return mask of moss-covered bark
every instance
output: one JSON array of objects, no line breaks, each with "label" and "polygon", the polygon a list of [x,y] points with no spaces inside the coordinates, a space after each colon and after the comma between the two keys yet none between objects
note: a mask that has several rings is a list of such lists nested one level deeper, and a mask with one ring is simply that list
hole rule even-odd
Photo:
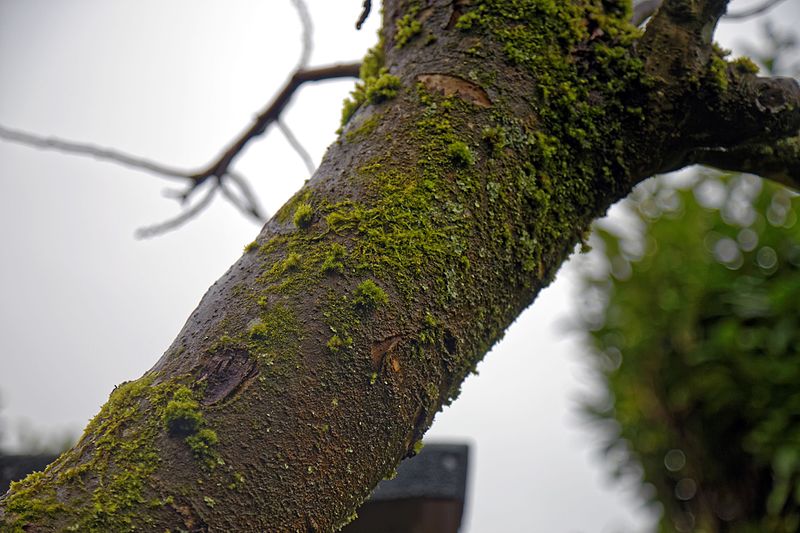
[{"label": "moss-covered bark", "polygon": [[[641,32],[629,25],[630,2],[603,0],[515,0],[436,2],[387,0],[381,44],[365,59],[361,82],[345,106],[341,136],[329,151],[316,175],[278,212],[235,265],[210,289],[169,350],[144,378],[118,387],[78,444],[45,471],[14,485],[0,503],[0,523],[5,531],[130,531],[331,531],[346,522],[371,488],[414,448],[438,410],[458,395],[460,383],[519,313],[530,304],[586,232],[590,222],[641,179],[684,158],[687,148],[663,130],[692,101],[686,96],[666,107],[658,92],[683,82],[636,55]],[[694,77],[695,89],[719,80],[720,68],[709,61],[679,74]],[[708,94],[727,91],[718,84]]]}]

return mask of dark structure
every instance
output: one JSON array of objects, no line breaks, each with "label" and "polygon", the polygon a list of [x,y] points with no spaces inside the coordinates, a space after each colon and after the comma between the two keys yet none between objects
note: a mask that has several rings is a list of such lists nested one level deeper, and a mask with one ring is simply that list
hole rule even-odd
[{"label": "dark structure", "polygon": [[43,470],[50,462],[54,461],[57,455],[44,454],[40,455],[6,455],[0,454],[0,496],[8,490],[10,483],[21,479],[31,472]]},{"label": "dark structure", "polygon": [[427,444],[416,457],[403,461],[398,467],[395,479],[382,481],[376,488],[368,501],[358,509],[358,518],[343,529],[342,533],[457,533],[460,527],[465,503],[469,449],[467,445],[445,444]]},{"label": "dark structure", "polygon": [[[376,488],[371,497],[358,511],[359,518],[343,529],[343,533],[457,533],[460,527],[465,504],[469,448],[467,445],[449,444],[427,444],[416,456],[400,463],[395,479],[382,481]],[[19,480],[31,472],[42,470],[57,457],[52,455],[0,455],[0,495],[6,492],[11,481]]]}]

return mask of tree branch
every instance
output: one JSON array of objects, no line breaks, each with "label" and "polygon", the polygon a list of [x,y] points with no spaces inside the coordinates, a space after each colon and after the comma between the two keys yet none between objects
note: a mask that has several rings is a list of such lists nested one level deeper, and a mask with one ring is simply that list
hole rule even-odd
[{"label": "tree branch", "polygon": [[0,125],[0,139],[13,143],[24,145],[29,147],[91,157],[103,161],[107,161],[131,168],[167,177],[178,178],[189,178],[190,174],[185,171],[170,167],[114,149],[94,145],[90,143],[85,143],[53,137],[47,137],[7,127]]},{"label": "tree branch", "polygon": [[[663,0],[643,0],[634,6],[631,22],[637,26],[642,24],[655,13],[662,4]],[[724,18],[731,20],[741,20],[753,17],[764,13],[785,0],[767,0],[762,5],[738,12],[730,13],[725,13]]]},{"label": "tree branch", "polygon": [[[202,171],[190,171],[177,169],[114,149],[55,137],[47,137],[5,127],[0,124],[0,139],[35,148],[58,151],[66,154],[85,156],[166,177],[188,180],[187,190],[175,196],[182,202],[186,201],[210,178],[216,178],[215,188],[220,187],[225,180],[236,176],[237,186],[241,192],[245,192],[246,181],[231,169],[234,161],[251,140],[263,134],[272,123],[277,121],[297,90],[305,83],[349,77],[358,78],[360,63],[347,63],[315,68],[297,70],[269,105],[258,115],[252,125],[232,141],[227,149]],[[198,214],[201,209],[208,206],[213,195],[209,195],[189,211],[183,213],[173,220],[138,230],[136,234],[140,237],[150,237],[177,228]],[[243,210],[262,222],[265,218],[249,193],[248,207]],[[291,138],[287,137],[297,151],[299,143],[294,143]],[[302,146],[298,154],[306,160]]]},{"label": "tree branch", "polygon": [[[305,83],[347,77],[359,77],[360,63],[340,64],[316,68],[307,68],[313,46],[313,28],[311,18],[304,0],[291,0],[298,14],[302,26],[301,51],[297,67],[285,85],[272,101],[256,118],[253,124],[233,140],[225,150],[202,171],[180,170],[114,149],[53,137],[47,137],[5,127],[0,124],[0,139],[35,148],[57,151],[73,155],[82,155],[159,175],[188,181],[187,190],[170,196],[184,203],[211,177],[217,181],[211,191],[219,188],[225,197],[241,211],[261,222],[265,220],[257,201],[245,179],[231,169],[233,162],[251,140],[263,134],[272,123],[277,121],[295,93]],[[140,237],[152,236],[178,227],[197,215],[202,209],[209,205],[213,195],[212,191],[193,207],[169,221],[137,230],[136,234]],[[311,158],[286,125],[278,124],[281,130],[312,174],[314,169]],[[242,199],[237,198],[224,184],[227,179],[231,179],[242,194]]]},{"label": "tree branch", "polygon": [[[715,146],[722,148],[729,148],[741,145],[777,140],[794,135],[800,130],[800,86],[795,79],[780,77],[760,77],[750,74],[743,75],[737,72],[735,66],[729,64],[727,89],[710,99],[700,100],[701,111],[697,118],[706,125],[704,135],[713,140]],[[706,138],[697,136],[698,146],[709,146],[705,142]]]},{"label": "tree branch", "polygon": [[710,166],[723,170],[756,174],[796,189],[800,188],[800,134],[774,143],[751,144],[738,146],[732,149],[700,149],[694,152],[692,156],[693,160],[700,164]]},{"label": "tree branch", "polygon": [[256,118],[252,125],[235,139],[223,153],[203,172],[197,176],[202,180],[214,176],[218,176],[225,173],[250,140],[264,133],[268,126],[277,120],[296,91],[303,83],[346,77],[358,77],[360,63],[350,63],[334,65],[326,67],[296,71],[274,99]]},{"label": "tree branch", "polygon": [[282,120],[277,120],[276,123],[279,129],[289,143],[305,164],[309,174],[313,174],[316,169],[313,160],[311,156],[291,130]]},{"label": "tree branch", "polygon": [[734,20],[740,19],[744,19],[759,15],[767,11],[785,0],[767,0],[762,5],[743,11],[726,14],[726,18]]},{"label": "tree branch", "polygon": [[363,2],[362,11],[356,23],[356,29],[360,30],[364,23],[367,19],[370,13],[371,9],[371,0],[364,0]]},{"label": "tree branch", "polygon": [[148,238],[168,232],[178,228],[193,219],[209,206],[218,187],[213,186],[208,189],[206,194],[196,204],[185,210],[175,217],[161,223],[137,229],[135,234],[137,238]]},{"label": "tree branch", "polygon": [[300,56],[295,72],[306,68],[309,62],[311,54],[313,50],[313,26],[311,17],[306,4],[304,0],[291,0],[299,16],[302,28],[301,43],[302,43]]}]

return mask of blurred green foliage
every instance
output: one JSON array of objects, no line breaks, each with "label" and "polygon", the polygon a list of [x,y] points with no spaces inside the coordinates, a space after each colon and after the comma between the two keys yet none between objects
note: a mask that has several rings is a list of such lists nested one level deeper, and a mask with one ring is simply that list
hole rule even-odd
[{"label": "blurred green foliage", "polygon": [[591,401],[590,412],[613,428],[608,450],[625,450],[622,468],[640,465],[645,483],[665,510],[658,531],[729,532],[792,532],[800,530],[800,226],[797,221],[800,199],[787,190],[753,176],[707,173],[680,187],[664,181],[649,181],[638,188],[616,220],[598,223],[588,267],[583,268],[582,324],[588,331],[597,367],[608,388],[608,399]]}]

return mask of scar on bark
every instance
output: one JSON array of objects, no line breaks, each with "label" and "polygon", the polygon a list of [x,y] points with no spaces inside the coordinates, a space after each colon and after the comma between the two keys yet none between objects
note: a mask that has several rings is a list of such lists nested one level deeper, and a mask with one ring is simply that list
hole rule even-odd
[{"label": "scar on bark", "polygon": [[206,382],[205,395],[202,401],[203,405],[212,405],[226,400],[237,395],[251,383],[258,376],[258,369],[256,361],[252,359],[247,351],[242,349],[229,349],[216,352],[210,355],[204,363],[204,368],[199,377],[198,382]]},{"label": "scar on bark", "polygon": [[[400,335],[395,335],[378,342],[371,347],[371,356],[374,370],[379,370],[382,366],[388,354],[395,348],[402,338]],[[399,363],[395,358],[390,358],[390,365],[393,371],[397,372],[400,368]]]},{"label": "scar on bark", "polygon": [[441,74],[421,74],[417,76],[417,81],[421,83],[430,91],[436,91],[442,93],[447,97],[454,96],[454,95],[479,107],[488,108],[493,105],[486,91],[477,84],[456,76]]}]

